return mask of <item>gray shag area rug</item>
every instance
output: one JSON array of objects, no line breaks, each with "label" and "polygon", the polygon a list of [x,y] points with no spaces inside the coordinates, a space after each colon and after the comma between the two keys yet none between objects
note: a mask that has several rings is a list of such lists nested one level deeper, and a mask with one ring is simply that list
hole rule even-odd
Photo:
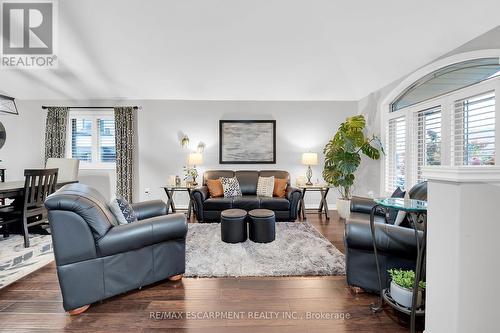
[{"label": "gray shag area rug", "polygon": [[345,275],[345,259],[343,254],[329,241],[325,238],[309,223],[295,222],[277,222],[276,227],[276,241],[267,244],[255,243],[249,240],[243,243],[231,244],[221,242],[220,223],[188,224],[188,231],[186,249],[186,277],[228,277],[251,276],[308,276]]}]

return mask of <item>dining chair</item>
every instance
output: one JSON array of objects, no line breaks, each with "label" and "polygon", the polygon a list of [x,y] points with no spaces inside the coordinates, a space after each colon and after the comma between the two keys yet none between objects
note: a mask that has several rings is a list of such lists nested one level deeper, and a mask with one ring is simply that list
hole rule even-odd
[{"label": "dining chair", "polygon": [[[44,206],[44,202],[47,196],[55,192],[58,176],[58,168],[53,168],[51,169],[28,169],[24,171],[25,181],[23,196],[22,219],[23,228],[24,244],[26,248],[30,246],[29,239],[28,228],[42,223],[46,223],[47,210]],[[35,221],[28,222],[28,218],[37,217]]]},{"label": "dining chair", "polygon": [[78,179],[79,165],[80,160],[69,158],[48,158],[45,167],[48,169],[55,168],[59,168],[58,175],[58,181],[61,182],[74,181]]}]

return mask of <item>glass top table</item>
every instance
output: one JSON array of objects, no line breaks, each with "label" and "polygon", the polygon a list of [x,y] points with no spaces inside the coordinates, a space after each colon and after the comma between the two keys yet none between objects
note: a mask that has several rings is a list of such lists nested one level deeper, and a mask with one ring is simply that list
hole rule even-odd
[{"label": "glass top table", "polygon": [[[422,267],[425,266],[424,261],[425,255],[427,228],[427,201],[401,198],[378,198],[373,201],[377,204],[372,208],[370,216],[370,225],[378,278],[378,283],[380,291],[380,296],[379,303],[371,305],[372,312],[381,312],[384,301],[395,309],[410,315],[410,332],[416,332],[415,325],[415,320],[417,315],[424,315],[426,310],[422,307],[417,309],[417,303],[418,283],[422,274]],[[415,272],[415,279],[412,294],[412,308],[404,308],[393,300],[388,289],[382,289],[382,281],[375,234],[374,215],[377,207],[381,207],[385,209],[393,209],[407,212],[408,216],[413,221],[412,226],[414,230],[417,250],[417,254]],[[421,223],[423,227],[421,231],[418,230],[417,225]],[[419,232],[424,233],[420,240]]]},{"label": "glass top table", "polygon": [[408,212],[423,212],[427,211],[427,201],[399,198],[377,198],[373,200],[379,205],[384,207],[391,208]]}]

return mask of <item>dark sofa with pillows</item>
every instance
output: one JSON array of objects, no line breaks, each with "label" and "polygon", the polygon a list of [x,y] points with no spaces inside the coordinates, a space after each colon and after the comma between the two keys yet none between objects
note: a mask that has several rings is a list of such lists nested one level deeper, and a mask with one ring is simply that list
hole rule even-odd
[{"label": "dark sofa with pillows", "polygon": [[[275,211],[276,221],[295,221],[297,217],[298,205],[302,195],[300,190],[290,185],[290,176],[287,171],[273,170],[251,171],[212,170],[204,173],[202,186],[197,188],[192,191],[192,196],[195,211],[198,222],[220,222],[220,216],[222,211],[227,209],[236,208],[247,210],[247,211],[260,208]],[[222,195],[219,191],[210,193],[209,187],[206,182],[222,179],[220,178],[230,179],[235,177],[242,194],[230,197]],[[280,182],[284,183],[283,191],[280,191],[279,196],[275,195],[271,197],[257,195],[257,186],[259,181],[259,177],[274,177],[277,187]]]},{"label": "dark sofa with pillows", "polygon": [[[362,288],[367,291],[379,292],[377,273],[373,249],[372,236],[370,226],[370,213],[375,204],[374,200],[367,198],[353,197],[351,201],[351,215],[346,222],[344,241],[346,252],[346,275],[348,285]],[[411,222],[406,215],[398,226],[394,224],[398,212],[390,209],[386,214],[381,210],[377,210],[375,217],[375,236],[377,240],[378,255],[382,278],[382,288],[387,288],[391,280],[386,270],[394,268],[409,269],[414,270],[417,251],[415,232],[410,225]],[[427,182],[423,182],[416,185],[409,190],[409,198],[419,200],[427,200]],[[397,188],[392,197],[404,197],[405,193]],[[419,230],[419,240],[424,235]]]}]

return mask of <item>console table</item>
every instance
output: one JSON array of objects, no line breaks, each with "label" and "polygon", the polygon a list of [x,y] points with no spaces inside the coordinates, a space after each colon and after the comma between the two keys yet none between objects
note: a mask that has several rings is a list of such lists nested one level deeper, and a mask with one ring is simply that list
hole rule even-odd
[{"label": "console table", "polygon": [[193,202],[192,200],[191,191],[196,187],[187,185],[185,186],[162,186],[166,194],[168,199],[167,204],[167,209],[173,213],[176,213],[177,211],[174,200],[174,193],[177,192],[187,192],[189,197],[189,202],[186,214],[187,215],[187,219],[190,219],[192,211],[193,211]]},{"label": "console table", "polygon": [[[374,199],[376,205],[372,208],[370,216],[370,223],[372,238],[380,292],[379,304],[371,305],[372,312],[378,312],[382,310],[383,303],[385,302],[395,309],[406,314],[410,315],[410,329],[412,333],[415,333],[415,320],[417,315],[421,316],[425,315],[425,305],[418,309],[416,308],[419,285],[424,265],[427,228],[427,202],[419,200],[395,198],[387,198],[383,199]],[[411,310],[400,305],[393,300],[388,289],[382,289],[382,284],[381,280],[380,267],[378,259],[376,239],[375,234],[374,219],[375,213],[378,208],[386,210],[390,208],[407,212],[414,230],[415,234],[417,249],[417,253],[412,305]],[[421,242],[419,239],[419,224],[422,228],[423,236]]]},{"label": "console table", "polygon": [[303,220],[306,220],[306,213],[305,202],[304,200],[306,192],[311,191],[320,192],[321,196],[321,199],[319,207],[317,210],[318,213],[323,214],[323,212],[328,220],[330,218],[329,213],[327,201],[327,196],[330,190],[333,186],[326,184],[322,184],[320,185],[308,185],[298,186],[296,187],[302,191],[302,195],[301,200],[299,206],[299,216],[301,216]]}]

